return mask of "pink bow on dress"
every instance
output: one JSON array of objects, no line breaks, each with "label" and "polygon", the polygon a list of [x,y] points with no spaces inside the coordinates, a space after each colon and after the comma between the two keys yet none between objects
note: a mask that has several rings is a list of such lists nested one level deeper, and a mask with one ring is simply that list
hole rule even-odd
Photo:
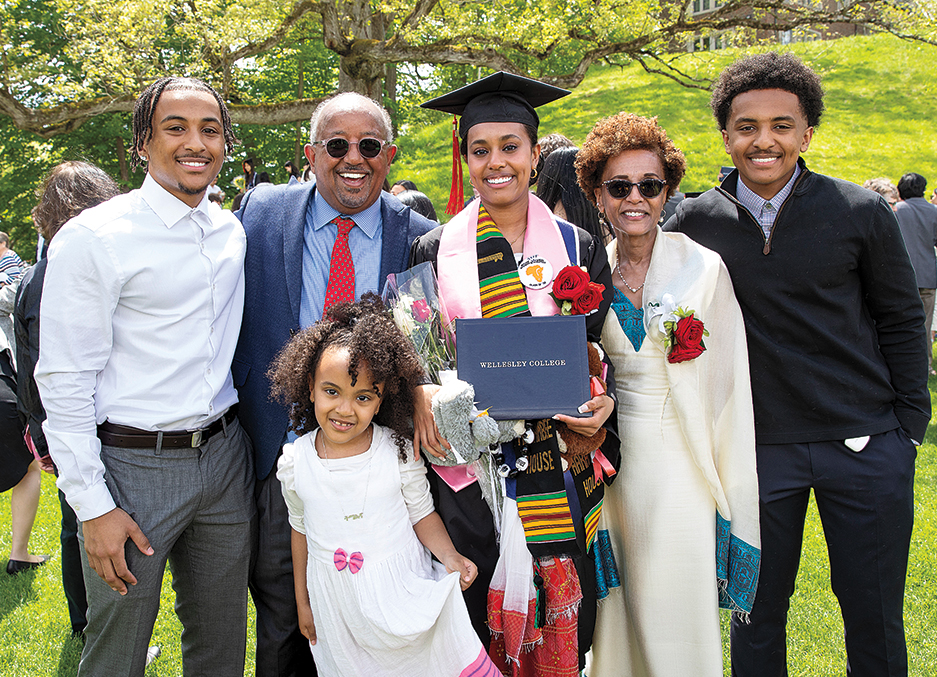
[{"label": "pink bow on dress", "polygon": [[364,558],[361,552],[353,552],[349,557],[343,549],[340,548],[335,551],[333,559],[335,567],[339,571],[343,571],[347,566],[352,574],[356,574],[363,565]]}]

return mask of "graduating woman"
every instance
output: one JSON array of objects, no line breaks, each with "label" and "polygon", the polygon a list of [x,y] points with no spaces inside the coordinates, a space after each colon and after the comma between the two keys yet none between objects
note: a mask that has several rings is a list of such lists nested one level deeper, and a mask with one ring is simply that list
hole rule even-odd
[{"label": "graduating woman", "polygon": [[[457,548],[479,566],[478,579],[465,595],[474,626],[486,645],[491,642],[490,655],[507,675],[578,675],[591,640],[595,611],[594,527],[601,505],[603,480],[614,474],[619,447],[613,426],[600,448],[576,457],[557,436],[557,420],[585,438],[592,438],[607,424],[614,426],[614,400],[603,392],[582,405],[580,411],[593,413],[588,419],[560,415],[541,421],[528,421],[529,441],[515,440],[492,452],[498,457],[504,500],[489,509],[479,483],[451,485],[436,472],[429,473],[436,506]],[[588,340],[598,342],[611,299],[612,281],[604,247],[584,231],[558,218],[528,190],[539,164],[537,106],[556,100],[569,92],[518,76],[499,72],[423,105],[460,116],[458,151],[468,165],[471,182],[479,196],[449,222],[414,241],[410,264],[433,261],[449,318],[500,318],[559,314],[559,307],[550,295],[556,275],[570,265],[581,268],[605,290],[586,322]],[[461,206],[461,188],[455,187],[449,208]],[[555,500],[548,508],[535,498],[548,494]],[[528,275],[529,262],[536,260],[538,275]],[[526,462],[535,456],[548,462]],[[604,462],[606,472],[594,468]]]}]

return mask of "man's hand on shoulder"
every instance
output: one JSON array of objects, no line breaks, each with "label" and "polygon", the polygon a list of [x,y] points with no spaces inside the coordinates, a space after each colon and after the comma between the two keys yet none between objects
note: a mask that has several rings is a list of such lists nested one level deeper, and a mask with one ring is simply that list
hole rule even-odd
[{"label": "man's hand on shoulder", "polygon": [[82,522],[82,532],[90,566],[111,588],[122,595],[127,593],[127,584],[135,585],[138,581],[127,566],[124,551],[124,545],[128,538],[132,540],[139,550],[147,556],[153,555],[154,551],[146,537],[132,518],[120,508],[114,509],[96,518]]}]

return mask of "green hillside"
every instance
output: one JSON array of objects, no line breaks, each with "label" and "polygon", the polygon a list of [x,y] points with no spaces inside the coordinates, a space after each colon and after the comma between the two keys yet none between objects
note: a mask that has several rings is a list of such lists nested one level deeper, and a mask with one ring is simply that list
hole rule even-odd
[{"label": "green hillside", "polygon": [[[824,76],[826,111],[805,158],[812,170],[862,183],[865,179],[883,175],[895,182],[906,171],[916,171],[929,179],[929,188],[937,187],[937,110],[934,105],[937,83],[930,67],[937,59],[937,48],[883,35],[798,44],[788,47]],[[598,119],[624,110],[644,115],[655,115],[688,158],[688,171],[681,188],[686,191],[702,191],[714,185],[720,165],[732,163],[725,151],[708,106],[709,92],[684,87],[664,77],[648,74],[638,64],[624,68],[606,66],[593,68],[580,86],[564,99],[540,108],[542,134],[559,131],[580,144]],[[451,118],[439,124],[403,131],[397,143],[400,149],[389,180],[410,179],[431,197],[441,217],[448,198],[451,173]],[[741,55],[736,49],[687,55],[680,63],[681,69],[694,75],[714,77],[720,69]],[[466,192],[471,195],[466,168],[463,164]]]}]

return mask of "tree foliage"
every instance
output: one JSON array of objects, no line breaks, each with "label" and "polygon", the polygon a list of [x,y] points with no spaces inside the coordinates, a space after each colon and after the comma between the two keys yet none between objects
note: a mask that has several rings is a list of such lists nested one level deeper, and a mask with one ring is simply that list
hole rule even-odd
[{"label": "tree foliage", "polygon": [[692,0],[187,0],[0,0],[0,198],[0,218],[28,231],[28,207],[42,174],[60,160],[81,158],[100,164],[130,188],[143,179],[127,169],[128,117],[137,94],[157,76],[186,74],[207,80],[225,96],[244,146],[221,179],[230,182],[244,156],[259,156],[268,171],[278,170],[287,159],[298,160],[305,133],[303,124],[321,98],[336,89],[351,89],[384,99],[399,125],[437,119],[412,107],[431,91],[466,83],[493,68],[523,73],[566,88],[579,84],[592,63],[637,63],[691,86],[707,87],[706,75],[681,69],[679,53],[693,35],[724,34],[738,43],[759,33],[838,25],[860,25],[934,43],[934,0],[728,0],[707,13],[692,14]]},{"label": "tree foliage", "polygon": [[[279,124],[307,118],[322,92],[334,88],[337,64],[338,86],[380,97],[388,65],[459,65],[526,73],[560,86],[575,87],[593,63],[619,59],[638,60],[648,68],[697,85],[664,55],[693,35],[727,31],[780,31],[809,26],[860,25],[933,40],[933,5],[889,0],[798,0],[728,0],[710,12],[693,15],[684,0],[291,0],[2,0],[3,16],[0,25],[0,112],[12,118],[17,127],[48,137],[71,131],[98,114],[129,111],[139,90],[155,78],[169,73],[201,76],[216,85],[230,103],[236,123]],[[270,87],[256,88],[261,68],[287,72],[294,58],[316,67],[304,71],[310,81],[323,72],[319,86],[297,95],[295,80],[272,92]]]}]

